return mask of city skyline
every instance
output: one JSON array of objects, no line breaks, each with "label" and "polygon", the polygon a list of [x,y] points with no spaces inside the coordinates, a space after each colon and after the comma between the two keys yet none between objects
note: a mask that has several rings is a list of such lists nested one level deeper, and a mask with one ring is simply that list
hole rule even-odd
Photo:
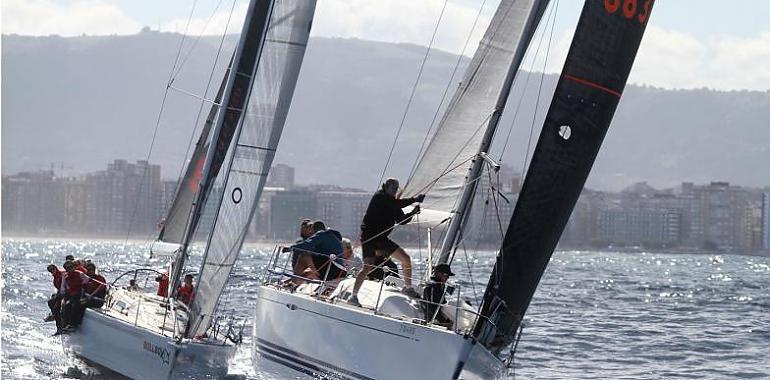
[{"label": "city skyline", "polygon": [[[666,249],[709,252],[718,251],[749,253],[770,250],[770,189],[745,188],[724,182],[713,181],[707,184],[683,183],[672,189],[655,189],[643,182],[632,185],[620,192],[609,192],[584,189],[560,242],[561,248],[629,249]],[[77,178],[56,177],[53,171],[3,175],[3,234],[43,233],[57,235],[146,237],[155,235],[176,192],[176,180],[161,180],[160,167],[143,160],[131,163],[126,160],[114,160],[106,169]],[[290,241],[296,238],[296,225],[302,218],[321,219],[353,240],[357,236],[359,225],[372,193],[366,190],[345,188],[327,184],[297,185],[293,167],[278,163],[273,167],[249,233],[251,240]],[[477,248],[494,248],[513,212],[521,182],[521,175],[504,167],[495,188],[503,195],[494,202],[489,203],[489,195],[476,197],[466,228],[467,242]],[[418,245],[424,237],[418,230],[399,228],[395,233],[399,240]],[[205,212],[197,236],[204,239],[214,215]],[[490,187],[483,179],[481,189]]]}]

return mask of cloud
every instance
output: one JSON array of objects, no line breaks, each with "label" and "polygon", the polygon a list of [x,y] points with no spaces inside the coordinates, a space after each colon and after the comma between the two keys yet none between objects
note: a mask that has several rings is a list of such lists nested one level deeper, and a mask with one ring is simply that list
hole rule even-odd
[{"label": "cloud", "polygon": [[[439,18],[445,0],[393,0],[374,2],[367,0],[349,0],[345,1],[326,1],[318,3],[313,33],[319,36],[356,38],[388,42],[407,42],[428,45]],[[457,53],[461,52],[479,10],[479,4],[464,5],[449,1],[443,14],[434,45],[436,48]],[[485,26],[489,23],[492,9],[487,1],[486,9],[473,32],[468,50],[472,52],[483,34]]]},{"label": "cloud", "polygon": [[119,34],[130,34],[137,33],[141,28],[141,24],[129,17],[118,7],[101,0],[82,0],[66,5],[57,4],[51,1],[43,0],[3,0],[2,7],[2,33],[7,34],[12,33],[26,35],[48,35],[55,34],[63,36],[74,36],[84,34],[96,35]]},{"label": "cloud", "polygon": [[185,33],[191,35],[222,35],[222,33],[240,33],[248,8],[248,4],[242,3],[234,8],[230,15],[231,7],[227,5],[226,9],[213,10],[210,12],[198,12],[200,13],[209,13],[204,16],[195,16],[189,19],[189,26],[188,23],[188,18],[178,18],[165,22],[160,26],[160,30],[164,32]]},{"label": "cloud", "polygon": [[[770,89],[770,30],[752,37],[739,37],[728,35],[697,35],[683,31],[666,29],[651,23],[647,30],[629,81],[668,88],[693,88],[708,87],[721,90],[747,89],[764,91]],[[392,0],[382,1],[360,0],[318,1],[313,36],[352,38],[389,42],[403,42],[428,45],[445,0]],[[2,32],[29,35],[44,35],[57,34],[62,36],[124,34],[136,34],[143,25],[108,0],[75,0],[66,4],[51,0],[2,0]],[[491,18],[496,1],[488,0],[476,27],[471,31],[475,19],[479,11],[479,2],[452,0],[447,5],[438,30],[434,48],[460,53],[470,33],[470,43],[465,54],[471,55]],[[230,11],[229,2],[224,2],[221,9],[200,11],[190,20],[187,35],[219,35],[227,28],[228,33],[239,33],[247,6],[242,0],[235,9],[228,25]],[[557,27],[548,58],[547,72],[560,72],[574,32]],[[161,22],[160,30],[170,32],[184,32],[188,21],[186,16]],[[524,67],[541,71],[547,36],[539,56],[532,67],[532,56],[525,61]],[[540,31],[533,41],[532,51],[538,40]]]}]

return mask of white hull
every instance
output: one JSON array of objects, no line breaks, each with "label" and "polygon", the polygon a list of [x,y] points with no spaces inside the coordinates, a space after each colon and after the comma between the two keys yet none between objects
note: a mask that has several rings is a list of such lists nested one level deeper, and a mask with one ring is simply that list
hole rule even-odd
[{"label": "white hull", "polygon": [[65,345],[78,356],[131,378],[139,379],[198,378],[207,376],[222,377],[227,374],[229,360],[234,356],[237,347],[232,344],[217,344],[201,342],[185,339],[178,341],[170,334],[162,335],[160,329],[148,323],[138,325],[127,315],[117,313],[113,310],[101,309],[97,310],[87,309],[81,326],[76,331],[66,335]]},{"label": "white hull", "polygon": [[[274,368],[278,365],[311,376],[350,379],[492,379],[501,377],[505,371],[504,364],[471,338],[442,327],[416,323],[407,315],[400,318],[373,313],[369,310],[349,306],[342,302],[334,303],[298,292],[292,293],[263,284],[259,289],[253,329],[253,360],[258,371],[263,368]],[[406,297],[390,296],[384,291],[378,310],[384,314],[388,302],[394,303]],[[367,281],[364,287],[380,289],[380,284]],[[339,287],[349,286],[350,279]]]}]

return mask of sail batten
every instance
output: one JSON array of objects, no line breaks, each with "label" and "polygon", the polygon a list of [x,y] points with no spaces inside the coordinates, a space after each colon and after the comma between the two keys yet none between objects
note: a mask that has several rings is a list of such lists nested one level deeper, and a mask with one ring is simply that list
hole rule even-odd
[{"label": "sail batten", "polygon": [[460,231],[460,227],[475,191],[476,178],[480,176],[481,164],[477,154],[488,150],[512,84],[530,41],[547,5],[548,0],[502,0],[466,71],[463,81],[451,100],[443,117],[427,148],[422,154],[404,193],[406,197],[425,192],[427,195],[425,201],[438,211],[456,211],[458,218],[452,220],[443,245],[439,262],[446,262],[449,251]]},{"label": "sail batten", "polygon": [[588,0],[585,4],[565,63],[535,149],[500,251],[482,302],[481,317],[474,328],[474,334],[487,348],[496,353],[511,344],[584,185],[608,129],[624,88],[645,29],[647,20],[653,1],[649,0],[635,12],[647,12],[642,23],[639,18],[626,16],[627,11],[617,12],[608,1]]},{"label": "sail batten", "polygon": [[[232,145],[229,149],[223,189],[219,207],[204,255],[192,306],[191,326],[189,334],[193,336],[204,334],[209,327],[220,297],[247,234],[278,145],[279,139],[285,123],[308,39],[316,1],[302,0],[274,0],[271,9],[266,14],[261,53],[257,55],[252,75],[253,81],[244,99],[244,111]],[[290,44],[284,41],[295,41]]]}]

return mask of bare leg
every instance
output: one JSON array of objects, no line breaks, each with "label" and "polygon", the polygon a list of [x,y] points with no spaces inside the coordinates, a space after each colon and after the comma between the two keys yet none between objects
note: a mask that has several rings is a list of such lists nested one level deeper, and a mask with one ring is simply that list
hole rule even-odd
[{"label": "bare leg", "polygon": [[400,262],[403,268],[405,285],[407,287],[412,287],[412,265],[410,256],[400,247],[391,254],[391,258],[394,258]]},{"label": "bare leg", "polygon": [[363,268],[358,274],[355,281],[354,285],[353,294],[357,294],[364,281],[369,273],[377,267],[373,264],[376,262],[376,257],[368,257],[363,259],[364,263]]},{"label": "bare leg", "polygon": [[[297,259],[297,263],[293,269],[295,275],[316,280],[321,279],[314,265],[311,257],[307,254],[301,254]],[[302,283],[303,281],[297,278],[295,278],[291,281],[298,285]]]}]

